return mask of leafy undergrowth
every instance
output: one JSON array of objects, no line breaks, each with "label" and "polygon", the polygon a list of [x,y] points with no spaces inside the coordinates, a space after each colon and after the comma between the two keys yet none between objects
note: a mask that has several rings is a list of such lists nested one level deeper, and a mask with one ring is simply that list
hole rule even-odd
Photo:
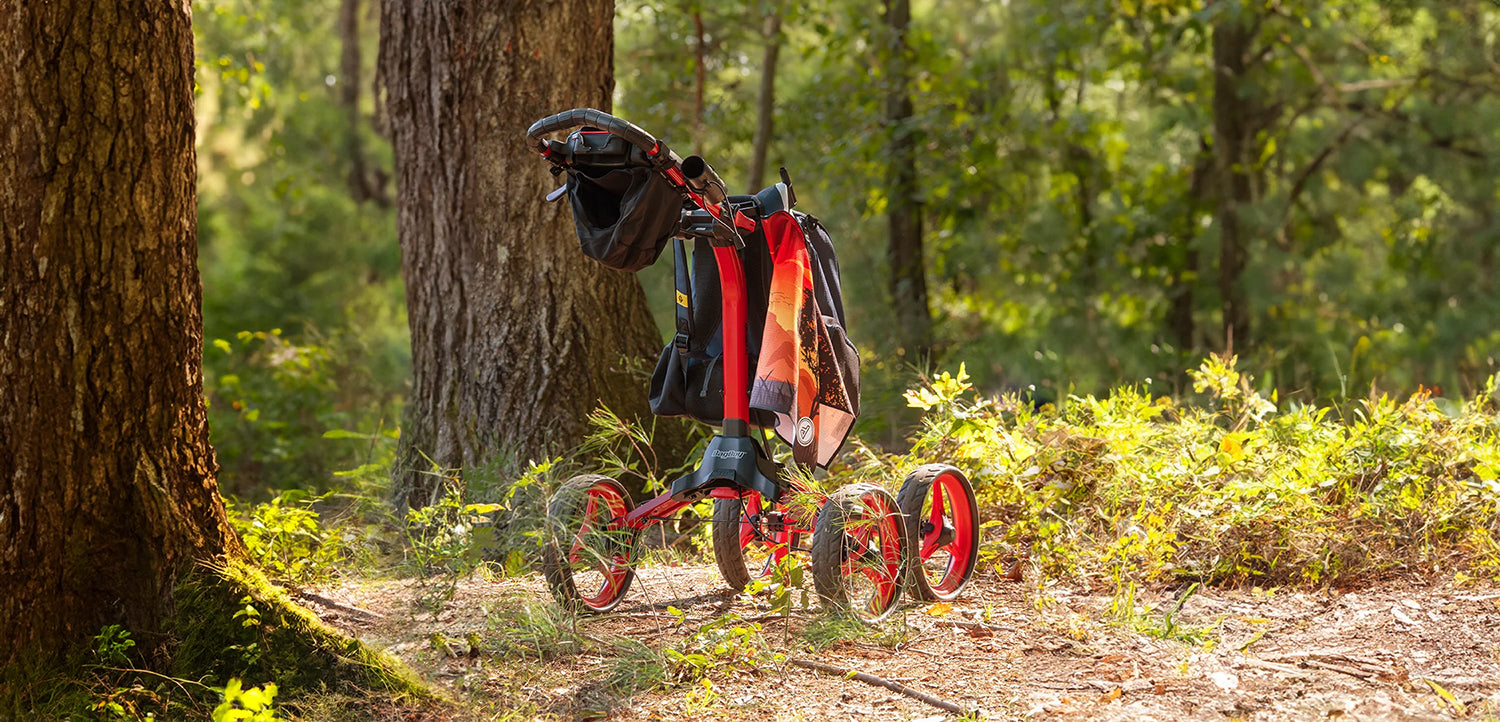
[{"label": "leafy undergrowth", "polygon": [[[1018,395],[988,397],[971,388],[962,368],[907,392],[907,403],[926,412],[907,454],[887,453],[855,440],[820,484],[825,488],[865,480],[896,488],[910,469],[933,462],[953,463],[973,480],[984,520],[981,575],[1025,573],[1041,605],[1054,581],[1107,600],[1088,622],[1191,647],[1212,647],[1223,634],[1219,627],[1193,621],[1183,607],[1217,587],[1326,589],[1421,577],[1460,588],[1500,577],[1500,417],[1494,378],[1475,398],[1459,402],[1419,394],[1402,401],[1376,395],[1340,411],[1264,398],[1230,358],[1214,357],[1193,373],[1200,399],[1153,396],[1148,385],[1120,387],[1105,397],[1072,397],[1041,407]],[[791,624],[791,593],[746,606],[743,600],[681,615],[693,595],[686,592],[639,612],[662,628],[648,637],[595,633],[532,592],[521,602],[482,611],[483,626],[454,631],[438,623],[458,611],[457,590],[474,578],[532,580],[547,494],[572,473],[601,472],[657,491],[663,488],[649,432],[602,409],[592,420],[596,435],[572,461],[544,460],[513,476],[491,469],[441,470],[450,492],[431,508],[397,515],[382,503],[386,470],[376,463],[351,471],[351,494],[312,497],[289,492],[266,504],[235,507],[236,527],[268,575],[296,591],[397,576],[411,586],[401,625],[419,630],[430,677],[479,658],[514,660],[517,678],[487,679],[480,717],[557,713],[540,690],[557,669],[588,682],[568,693],[568,715],[611,710],[634,695],[674,694],[687,714],[723,707],[727,684],[785,668],[788,654],[820,655],[831,648],[892,649],[908,645],[909,628],[869,630],[810,610],[804,594]],[[376,713],[353,703],[365,688],[393,690],[380,674],[347,688],[318,679],[277,675],[263,635],[236,633],[211,638],[219,657],[262,665],[238,689],[238,713],[262,702],[305,720]],[[643,536],[644,559],[656,563],[702,562],[709,545],[706,504]],[[220,597],[205,615],[254,631],[307,622],[296,615],[265,621],[268,604],[283,610],[284,595]],[[230,672],[216,669],[210,701],[228,700]],[[340,664],[368,665],[374,661],[350,652]],[[100,702],[132,700],[125,686]],[[1067,636],[1072,623],[1048,623]],[[992,606],[973,612],[986,623]]]},{"label": "leafy undergrowth", "polygon": [[1418,393],[1403,402],[1380,395],[1360,402],[1346,413],[1262,397],[1231,358],[1212,357],[1191,375],[1207,402],[1198,406],[1127,385],[1102,398],[1076,397],[1037,408],[1020,396],[984,397],[972,391],[963,372],[942,375],[907,395],[909,403],[928,411],[910,454],[901,457],[867,451],[851,465],[854,476],[893,478],[918,463],[950,462],[969,473],[994,540],[986,550],[991,557],[1029,557],[1045,575],[1116,589],[1168,581],[1258,585],[1352,583],[1377,580],[1393,572],[1441,575],[1457,580],[1500,575],[1500,430],[1495,377],[1474,399],[1459,403]]}]

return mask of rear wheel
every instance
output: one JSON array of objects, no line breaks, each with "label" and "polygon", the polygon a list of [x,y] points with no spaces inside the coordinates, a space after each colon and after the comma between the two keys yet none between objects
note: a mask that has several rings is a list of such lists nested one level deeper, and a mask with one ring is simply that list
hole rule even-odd
[{"label": "rear wheel", "polygon": [[761,496],[754,492],[748,492],[739,498],[716,499],[714,503],[713,541],[716,563],[726,583],[735,590],[743,590],[754,580],[768,577],[796,544],[796,535],[766,523],[765,514],[768,510]]},{"label": "rear wheel", "polygon": [[905,521],[907,556],[907,587],[913,595],[924,601],[953,601],[965,586],[977,564],[979,523],[977,505],[971,484],[957,468],[947,465],[933,464],[917,468],[904,481],[897,498],[898,505]]},{"label": "rear wheel", "polygon": [[574,611],[600,613],[614,609],[622,600],[634,577],[633,562],[636,531],[624,526],[624,518],[634,507],[629,495],[616,480],[600,475],[582,475],[570,479],[552,496],[547,513],[547,541],[543,550],[543,569],[551,591],[560,604]]},{"label": "rear wheel", "polygon": [[819,515],[812,545],[811,564],[816,588],[826,607],[846,610],[868,624],[882,620],[896,608],[901,589],[904,532],[896,500],[884,488],[871,484],[853,484],[840,489],[829,497]]}]

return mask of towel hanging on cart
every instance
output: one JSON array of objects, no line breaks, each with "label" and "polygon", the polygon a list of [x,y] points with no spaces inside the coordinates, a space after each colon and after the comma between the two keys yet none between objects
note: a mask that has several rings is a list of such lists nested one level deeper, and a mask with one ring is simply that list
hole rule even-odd
[{"label": "towel hanging on cart", "polygon": [[763,225],[773,264],[769,302],[749,406],[776,414],[775,432],[793,448],[793,459],[800,464],[827,466],[842,446],[859,411],[859,361],[857,351],[847,337],[837,262],[829,235],[816,218],[802,213],[781,211],[764,218]]}]

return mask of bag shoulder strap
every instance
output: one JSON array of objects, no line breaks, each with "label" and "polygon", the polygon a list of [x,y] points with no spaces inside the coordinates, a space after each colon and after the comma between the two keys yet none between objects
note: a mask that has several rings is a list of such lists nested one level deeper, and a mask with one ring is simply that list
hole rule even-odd
[{"label": "bag shoulder strap", "polygon": [[675,304],[674,304],[676,333],[674,340],[674,345],[679,353],[687,354],[693,329],[693,321],[691,305],[692,285],[684,240],[680,237],[673,237]]}]

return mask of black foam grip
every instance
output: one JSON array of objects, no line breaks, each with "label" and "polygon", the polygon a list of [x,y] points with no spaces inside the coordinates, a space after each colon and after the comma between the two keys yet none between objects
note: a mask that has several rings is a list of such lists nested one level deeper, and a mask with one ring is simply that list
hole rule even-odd
[{"label": "black foam grip", "polygon": [[554,131],[583,126],[593,126],[611,132],[647,152],[654,151],[658,142],[648,133],[634,124],[599,110],[590,108],[579,108],[556,114],[538,121],[530,126],[527,133],[528,144],[539,152],[547,147],[541,137]]}]

